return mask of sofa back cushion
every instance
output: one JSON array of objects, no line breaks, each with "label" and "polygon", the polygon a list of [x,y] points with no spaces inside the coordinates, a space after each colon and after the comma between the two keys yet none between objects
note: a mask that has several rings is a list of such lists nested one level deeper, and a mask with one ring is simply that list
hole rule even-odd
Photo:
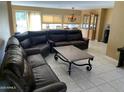
[{"label": "sofa back cushion", "polygon": [[16,34],[15,37],[20,41],[22,41],[28,38],[29,38],[28,31],[25,32],[20,34]]},{"label": "sofa back cushion", "polygon": [[18,77],[22,77],[22,75],[24,71],[24,60],[22,55],[21,57],[21,53],[19,51],[17,52],[13,51],[15,50],[10,50],[8,51],[7,51],[4,57],[4,61],[3,59],[4,65],[4,69],[8,69],[18,76]]},{"label": "sofa back cushion", "polygon": [[[24,69],[24,61],[23,63],[24,59],[24,53],[23,52],[25,51],[22,51],[21,47],[14,44],[7,43],[9,44],[6,44],[10,46],[6,49],[3,62],[2,65],[2,69],[6,68],[10,70],[15,73],[18,77],[21,77],[23,73]],[[7,40],[9,41],[7,42],[12,41],[13,37],[8,39],[10,39],[11,40]]]},{"label": "sofa back cushion", "polygon": [[32,43],[32,45],[36,45],[44,43],[48,42],[47,41],[47,35],[46,31],[30,31],[29,34],[30,39]]},{"label": "sofa back cushion", "polygon": [[31,42],[29,38],[26,39],[20,42],[21,45],[24,49],[29,48],[32,46]]},{"label": "sofa back cushion", "polygon": [[30,66],[26,60],[25,56],[24,58],[25,54],[23,48],[13,45],[11,45],[6,52],[4,58],[2,65],[2,70],[5,71],[3,70],[8,70],[13,73],[14,73],[14,75],[18,77],[19,80],[20,78],[20,82],[23,82],[22,86],[21,84],[22,88],[24,88],[24,91],[34,91],[32,90],[36,87],[35,86],[33,75],[32,70]]},{"label": "sofa back cushion", "polygon": [[50,30],[52,31],[48,31],[48,39],[53,41],[56,42],[66,41],[67,39],[67,33],[66,35],[67,31],[63,30]]},{"label": "sofa back cushion", "polygon": [[[19,55],[23,56],[25,59],[27,56],[26,52],[24,50],[21,46],[19,47],[17,45],[12,45],[8,47],[5,52],[9,52],[9,54],[14,54],[15,53],[15,56],[18,53]],[[11,51],[15,51],[15,52],[11,52]],[[10,51],[10,52],[9,51]]]},{"label": "sofa back cushion", "polygon": [[45,34],[44,36],[39,36],[33,37],[31,38],[32,44],[32,45],[36,45],[44,43],[48,42],[47,41]]},{"label": "sofa back cushion", "polygon": [[68,41],[72,41],[81,40],[82,39],[82,35],[80,30],[70,30],[72,31],[68,31],[67,38]]},{"label": "sofa back cushion", "polygon": [[32,47],[31,46],[31,42],[29,36],[29,32],[27,31],[25,32],[20,34],[16,34],[15,37],[19,40],[20,44],[24,49]]},{"label": "sofa back cushion", "polygon": [[35,87],[35,85],[33,75],[32,70],[30,66],[26,60],[24,58],[23,61],[20,60],[18,54],[15,58],[14,54],[11,58],[8,58],[10,59],[6,61],[5,68],[6,69],[14,73],[14,74],[20,81],[22,83],[21,86],[25,92],[26,91],[29,92],[29,91],[33,91]]}]

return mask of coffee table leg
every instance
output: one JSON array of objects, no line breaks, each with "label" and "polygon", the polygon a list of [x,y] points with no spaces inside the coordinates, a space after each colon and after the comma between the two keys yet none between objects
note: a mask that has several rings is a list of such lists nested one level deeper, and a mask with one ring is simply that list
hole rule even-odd
[{"label": "coffee table leg", "polygon": [[54,56],[54,58],[57,62],[58,59],[57,54],[57,51]]},{"label": "coffee table leg", "polygon": [[73,63],[69,62],[69,70],[68,71],[70,76],[71,72],[71,64]]},{"label": "coffee table leg", "polygon": [[64,59],[58,55],[58,52],[56,52],[54,56],[54,58],[57,62],[58,58],[59,58],[65,62],[69,63],[69,69],[68,70],[70,76],[71,73],[71,66],[72,62],[68,62],[70,61]]},{"label": "coffee table leg", "polygon": [[88,59],[88,64],[90,65],[85,68],[89,71],[92,69],[92,64],[91,66],[90,60],[94,60],[92,59]]}]

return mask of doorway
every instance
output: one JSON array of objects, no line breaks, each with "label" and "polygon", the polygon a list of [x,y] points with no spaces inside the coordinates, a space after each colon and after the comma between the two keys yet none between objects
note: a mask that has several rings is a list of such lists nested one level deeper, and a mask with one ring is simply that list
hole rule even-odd
[{"label": "doorway", "polygon": [[98,15],[96,14],[91,13],[90,15],[84,15],[83,18],[83,23],[82,27],[83,29],[86,33],[84,34],[88,34],[86,35],[88,39],[93,40],[95,40],[96,34],[97,23],[98,19]]}]

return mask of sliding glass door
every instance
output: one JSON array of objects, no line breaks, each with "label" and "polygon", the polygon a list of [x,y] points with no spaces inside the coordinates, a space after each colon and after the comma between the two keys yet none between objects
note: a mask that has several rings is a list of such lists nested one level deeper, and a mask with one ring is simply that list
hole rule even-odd
[{"label": "sliding glass door", "polygon": [[28,15],[26,11],[17,11],[16,14],[16,31],[22,33],[28,30],[28,23],[27,18],[28,20]]},{"label": "sliding glass door", "polygon": [[41,17],[40,12],[36,12],[30,11],[32,12],[26,11],[16,11],[16,31],[22,33],[26,31],[40,31],[41,29]]}]

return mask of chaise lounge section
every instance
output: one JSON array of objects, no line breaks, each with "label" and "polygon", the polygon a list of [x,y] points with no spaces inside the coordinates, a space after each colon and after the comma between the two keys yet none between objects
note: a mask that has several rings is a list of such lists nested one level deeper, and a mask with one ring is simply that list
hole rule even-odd
[{"label": "chaise lounge section", "polygon": [[88,48],[89,40],[90,39],[83,38],[82,34],[80,30],[50,30],[52,31],[48,31],[48,41],[50,44],[52,50],[52,47],[58,46],[73,45],[83,50]]}]

